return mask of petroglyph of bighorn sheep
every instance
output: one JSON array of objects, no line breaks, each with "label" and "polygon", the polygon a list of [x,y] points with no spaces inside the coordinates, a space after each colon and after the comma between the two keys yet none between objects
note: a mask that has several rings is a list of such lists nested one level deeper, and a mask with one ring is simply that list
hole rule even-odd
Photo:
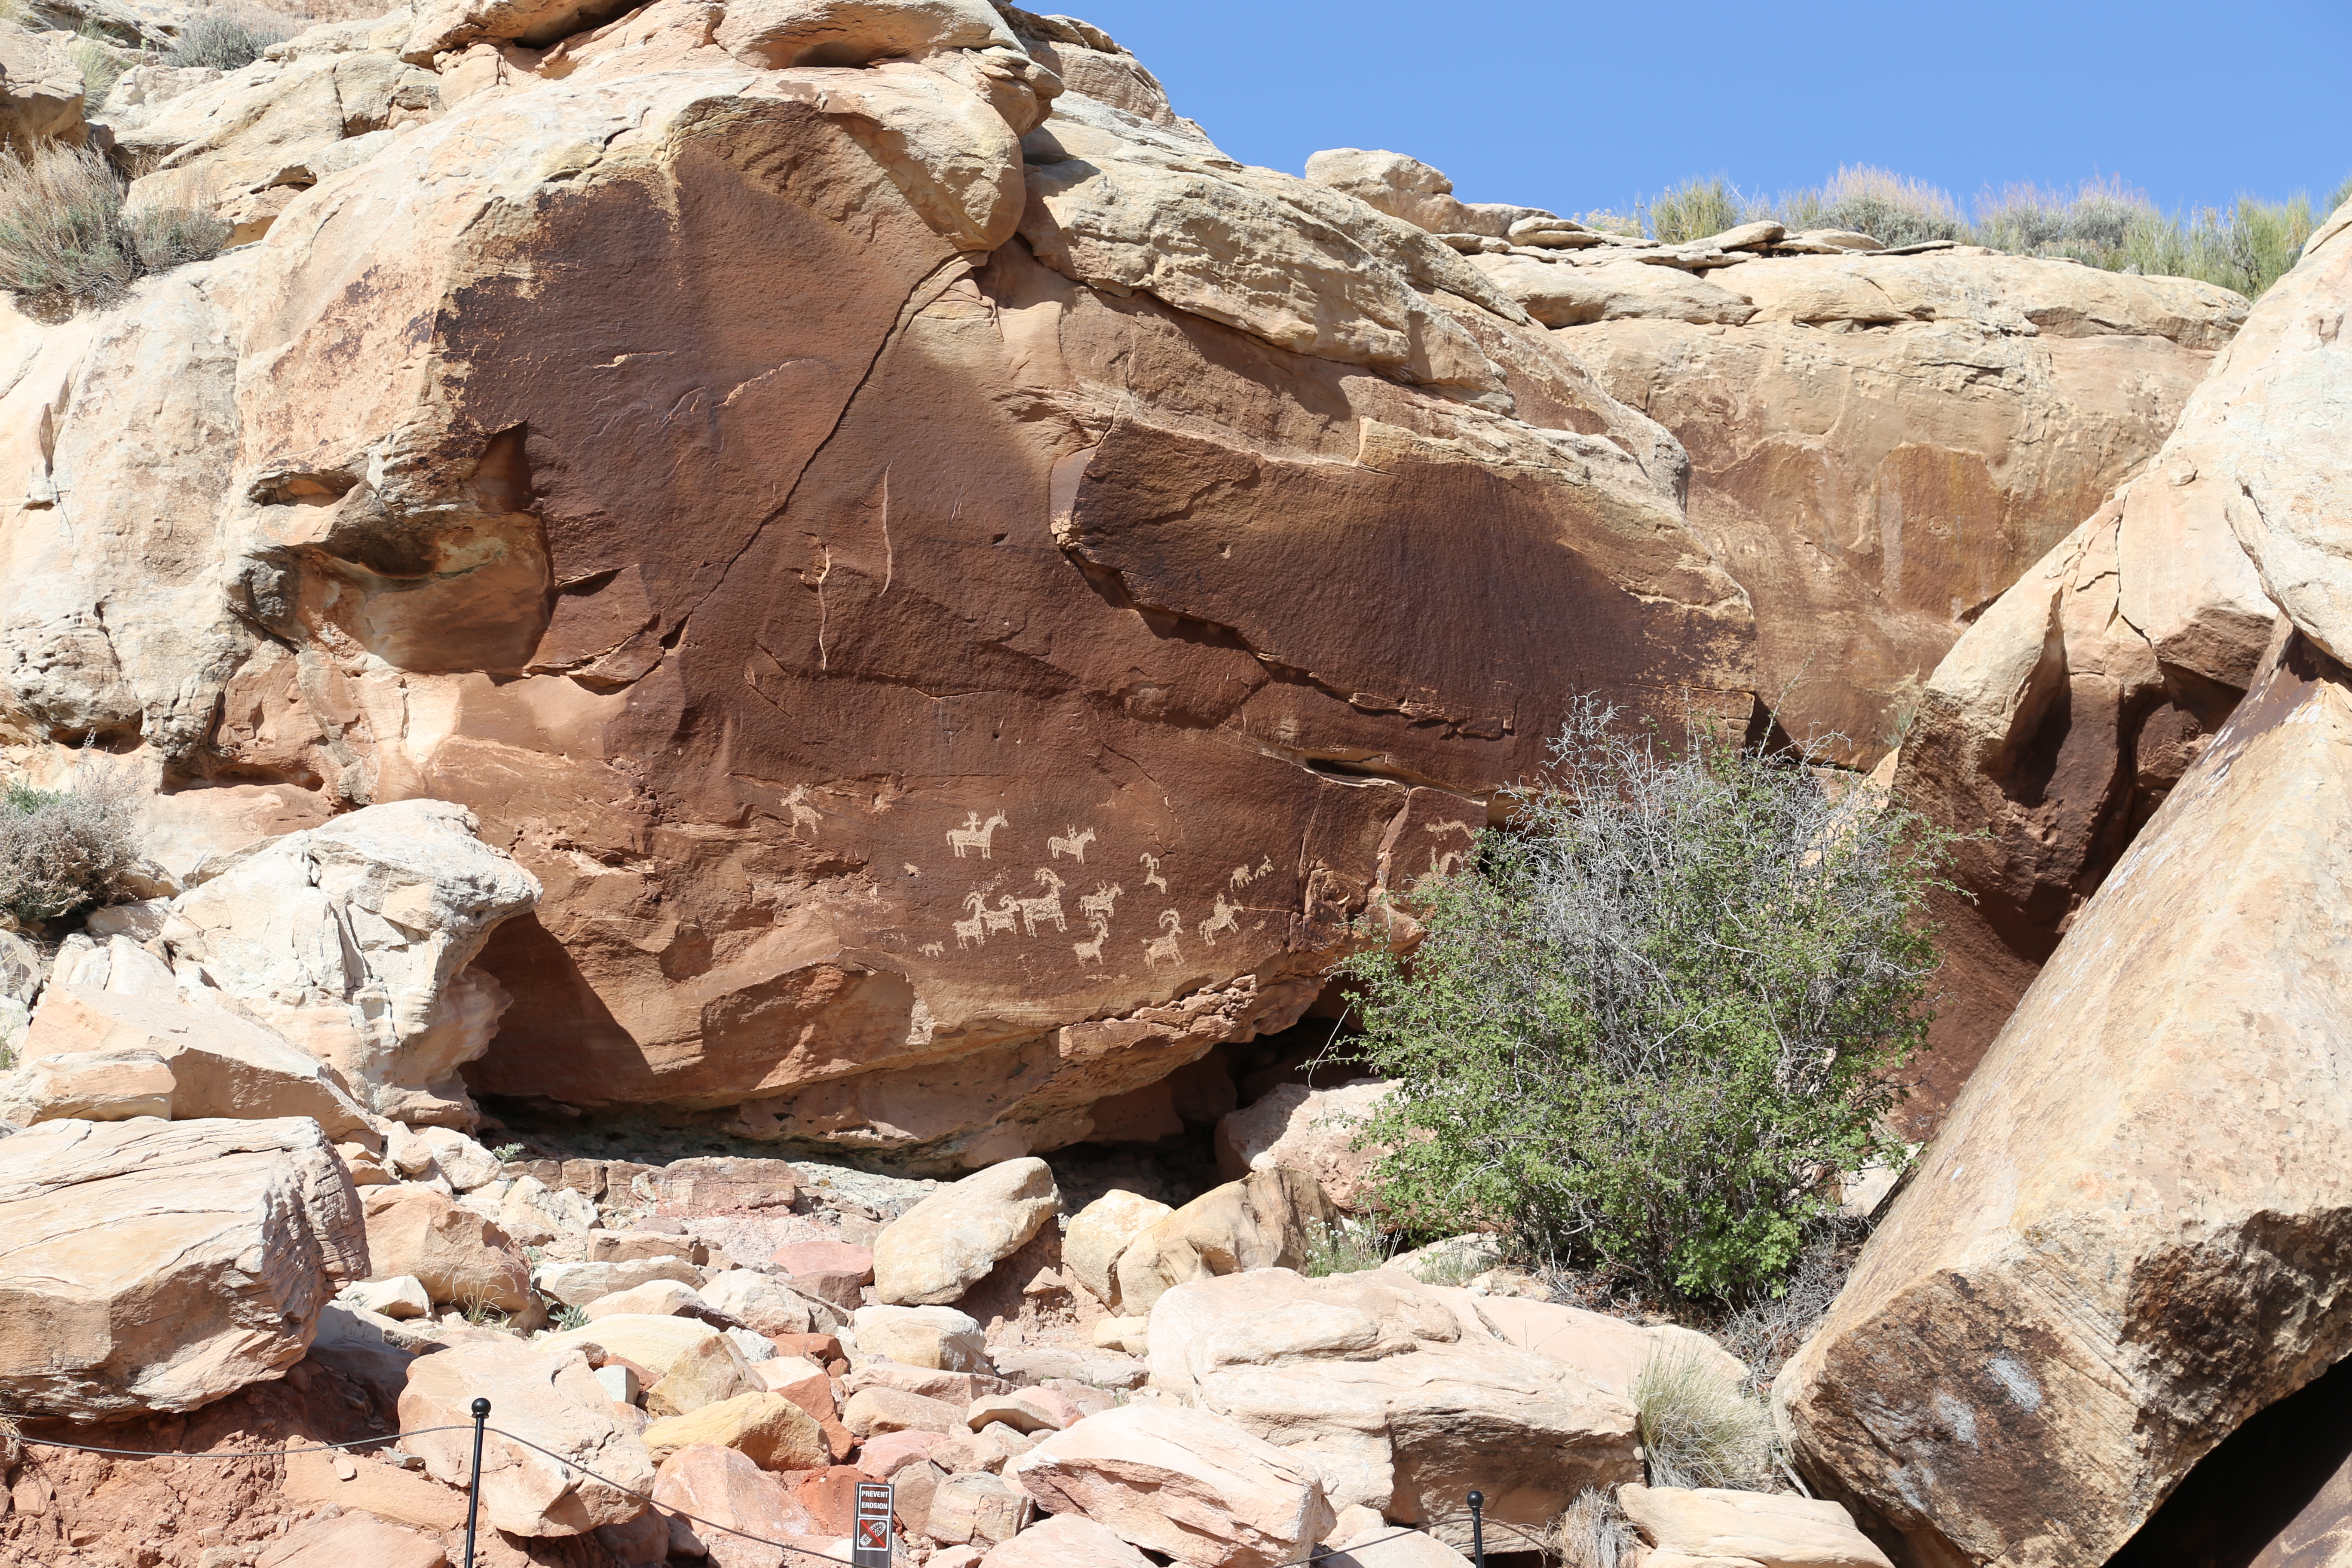
[{"label": "petroglyph of bighorn sheep", "polygon": [[1016,900],[1026,935],[1034,937],[1040,923],[1050,921],[1056,931],[1066,931],[1066,926],[1060,895],[1066,884],[1051,868],[1038,868],[1034,874],[1034,880],[1049,890],[1040,897]]},{"label": "petroglyph of bighorn sheep", "polygon": [[1159,873],[1163,858],[1144,854],[1139,858],[1147,869],[1145,879],[1146,886],[1157,886],[1164,893],[1169,891],[1169,886]]},{"label": "petroglyph of bighorn sheep", "polygon": [[1158,938],[1146,940],[1146,966],[1155,964],[1163,958],[1174,964],[1182,962],[1180,937],[1182,921],[1179,911],[1168,909],[1159,919],[1165,934]]}]

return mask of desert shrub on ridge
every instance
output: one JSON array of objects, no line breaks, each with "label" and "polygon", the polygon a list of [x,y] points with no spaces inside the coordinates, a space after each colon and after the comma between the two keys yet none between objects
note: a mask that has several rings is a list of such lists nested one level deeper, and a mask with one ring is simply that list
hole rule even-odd
[{"label": "desert shrub on ridge", "polygon": [[134,825],[133,791],[128,783],[113,774],[87,767],[68,790],[41,790],[13,782],[0,795],[0,906],[22,926],[37,927],[91,907],[114,900],[121,880],[139,858],[140,846]]},{"label": "desert shrub on ridge", "polygon": [[53,317],[118,300],[137,278],[217,254],[230,233],[229,225],[205,211],[152,205],[128,209],[121,177],[96,151],[46,142],[23,157],[0,152],[0,284],[33,313]]},{"label": "desert shrub on ridge", "polygon": [[1409,904],[1424,934],[1409,956],[1371,944],[1339,967],[1361,987],[1360,1054],[1400,1087],[1370,1119],[1360,1142],[1390,1151],[1376,1168],[1378,1208],[1432,1234],[1503,1227],[1519,1257],[1595,1261],[1687,1298],[1735,1300],[1769,1289],[1800,1256],[1808,1229],[1836,1206],[1832,1177],[1894,1155],[1883,1116],[1901,1095],[1897,1071],[1925,1038],[1935,954],[1922,912],[1950,837],[1907,809],[1857,793],[1833,802],[1806,768],[1694,730],[1678,747],[1621,731],[1604,705],[1578,704],[1540,783],[1521,792],[1512,829],[1487,832],[1467,870],[1422,881]]}]

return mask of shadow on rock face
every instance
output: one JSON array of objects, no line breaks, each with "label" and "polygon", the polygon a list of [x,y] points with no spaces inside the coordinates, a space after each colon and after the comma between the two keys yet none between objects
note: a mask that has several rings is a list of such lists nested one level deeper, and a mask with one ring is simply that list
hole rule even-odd
[{"label": "shadow on rock face", "polygon": [[2352,1362],[2344,1362],[2301,1390],[2256,1414],[2202,1460],[2135,1536],[2108,1561],[2107,1568],[2318,1568],[2337,1562],[2352,1536]]}]

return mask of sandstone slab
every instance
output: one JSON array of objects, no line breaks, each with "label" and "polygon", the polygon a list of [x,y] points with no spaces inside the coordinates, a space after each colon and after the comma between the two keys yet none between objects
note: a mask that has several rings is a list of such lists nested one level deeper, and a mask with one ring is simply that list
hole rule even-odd
[{"label": "sandstone slab", "polygon": [[985,1372],[990,1366],[980,1325],[967,1315],[946,1307],[896,1307],[877,1305],[859,1309],[853,1316],[852,1330],[862,1355],[885,1357],[912,1367],[932,1368],[952,1373]]},{"label": "sandstone slab", "polygon": [[403,1430],[455,1427],[409,1438],[433,1479],[463,1486],[472,1473],[471,1402],[478,1396],[490,1400],[494,1432],[485,1439],[480,1484],[482,1517],[498,1529],[523,1536],[575,1536],[638,1518],[647,1505],[621,1488],[652,1492],[656,1470],[641,1441],[617,1421],[614,1406],[581,1354],[502,1339],[461,1343],[412,1363],[398,1407]]},{"label": "sandstone slab", "polygon": [[370,1258],[377,1278],[415,1277],[435,1302],[519,1312],[531,1304],[530,1263],[498,1226],[428,1188],[396,1184],[369,1187],[363,1194]]},{"label": "sandstone slab", "polygon": [[654,1422],[639,1436],[656,1464],[689,1444],[708,1444],[740,1451],[763,1470],[798,1470],[824,1468],[829,1458],[818,1424],[796,1402],[776,1393],[749,1393],[709,1404],[690,1412]]},{"label": "sandstone slab", "polygon": [[1032,1157],[1006,1162],[967,1177],[928,1196],[884,1228],[872,1245],[876,1292],[881,1303],[898,1306],[940,1305],[954,1302],[988,1274],[997,1262],[1026,1243],[1059,1212],[1060,1199],[1052,1172],[1044,1160]]},{"label": "sandstone slab", "polygon": [[1751,1562],[1762,1568],[1894,1568],[1885,1553],[1856,1529],[1845,1508],[1832,1500],[1717,1489],[1676,1489],[1626,1485],[1616,1493],[1619,1505],[1657,1554],[1704,1561],[1717,1559]]},{"label": "sandstone slab", "polygon": [[1301,1268],[1321,1231],[1338,1214],[1311,1174],[1276,1165],[1259,1170],[1203,1194],[1133,1237],[1120,1254],[1117,1268],[1119,1307],[1129,1315],[1149,1313],[1167,1289],[1185,1281],[1260,1268]]},{"label": "sandstone slab", "polygon": [[284,1371],[304,1357],[320,1311],[343,1284],[367,1272],[368,1248],[356,1192],[315,1124],[302,1120],[163,1121],[144,1119],[121,1122],[54,1121],[0,1139],[0,1390],[16,1409],[90,1418],[138,1411],[187,1411]]},{"label": "sandstone slab", "polygon": [[1106,1305],[1116,1306],[1119,1298],[1115,1267],[1120,1255],[1136,1237],[1174,1212],[1171,1205],[1131,1193],[1114,1189],[1073,1215],[1063,1237],[1063,1266]]},{"label": "sandstone slab", "polygon": [[992,1548],[979,1562],[979,1568],[1147,1568],[1150,1561],[1108,1529],[1087,1519],[1073,1516],[1057,1516],[1045,1520]]},{"label": "sandstone slab", "polygon": [[1800,1465],[1922,1552],[2018,1561],[2104,1561],[2210,1448],[2248,1415],[2302,1385],[2352,1348],[2352,1304],[2331,1261],[2352,1237],[2352,1199],[2333,1151],[2348,1121],[2337,1044],[2345,1039],[2341,881],[2352,872],[2352,679],[2300,636],[2283,640],[2236,710],[2086,905],[1965,1089],[1819,1331],[1782,1373],[1773,1393]]},{"label": "sandstone slab", "polygon": [[1334,1520],[1315,1467],[1214,1415],[1192,1409],[1130,1405],[1103,1413],[1045,1440],[1008,1466],[1008,1476],[1053,1514],[1080,1516],[1109,1530],[1126,1542],[1205,1568],[1261,1568],[1305,1556]]},{"label": "sandstone slab", "polygon": [[1232,1112],[1218,1121],[1214,1144],[1220,1175],[1234,1181],[1254,1170],[1284,1165],[1308,1173],[1336,1206],[1351,1211],[1361,1207],[1371,1169],[1382,1153],[1378,1148],[1355,1148],[1363,1122],[1392,1089],[1379,1080],[1365,1080],[1323,1089],[1297,1084],[1278,1084],[1248,1107]]}]

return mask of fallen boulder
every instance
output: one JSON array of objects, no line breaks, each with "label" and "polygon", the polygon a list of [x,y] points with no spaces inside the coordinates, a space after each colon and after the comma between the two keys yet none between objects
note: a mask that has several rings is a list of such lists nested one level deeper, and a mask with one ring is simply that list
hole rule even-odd
[{"label": "fallen boulder", "polygon": [[1333,1524],[1335,1515],[1312,1459],[1276,1447],[1209,1413],[1181,1407],[1127,1405],[1099,1414],[1044,1441],[1008,1465],[1007,1475],[1054,1515],[1077,1515],[1103,1526],[1129,1543],[1200,1568],[1264,1568],[1302,1558]]},{"label": "fallen boulder", "polygon": [[652,1489],[656,1508],[670,1516],[673,1555],[707,1557],[711,1568],[782,1568],[808,1560],[800,1553],[782,1550],[767,1542],[799,1542],[808,1551],[832,1556],[833,1541],[819,1536],[814,1520],[793,1503],[782,1480],[761,1470],[749,1457],[731,1448],[694,1444],[679,1449],[664,1461]]},{"label": "fallen boulder", "polygon": [[1134,1238],[1175,1211],[1170,1205],[1132,1193],[1115,1189],[1084,1208],[1071,1219],[1063,1237],[1063,1266],[1105,1305],[1117,1306],[1119,1295],[1115,1268],[1120,1255]]},{"label": "fallen boulder", "polygon": [[484,1519],[499,1530],[523,1536],[574,1536],[639,1517],[647,1505],[631,1492],[652,1492],[656,1471],[643,1443],[617,1421],[613,1405],[583,1355],[502,1339],[462,1342],[412,1363],[399,1405],[401,1428],[434,1479],[464,1487],[472,1474],[472,1403],[478,1397],[490,1400],[490,1435],[485,1439],[479,1492]]},{"label": "fallen boulder", "polygon": [[122,1122],[51,1121],[0,1140],[0,1397],[13,1410],[87,1419],[135,1412],[190,1410],[284,1371],[305,1356],[318,1315],[341,1287],[368,1273],[368,1243],[356,1191],[316,1123],[304,1120],[164,1121],[142,1119]]},{"label": "fallen boulder", "polygon": [[1165,1290],[1184,1281],[1259,1268],[1302,1267],[1323,1228],[1337,1220],[1337,1212],[1310,1174],[1279,1166],[1254,1171],[1241,1180],[1213,1189],[1131,1238],[1118,1260],[1118,1307],[1130,1315],[1149,1313]]},{"label": "fallen boulder", "polygon": [[987,1552],[978,1562],[978,1568],[1150,1568],[1150,1560],[1101,1524],[1076,1516],[1055,1516],[1043,1521]]},{"label": "fallen boulder", "polygon": [[2245,698],[2080,914],[1986,1056],[1814,1336],[1780,1374],[1773,1397],[1799,1469],[1905,1539],[1912,1555],[1982,1562],[2105,1562],[2200,1458],[2248,1415],[2300,1387],[2352,1350],[2343,1258],[2352,1248],[2351,947],[2338,937],[2352,866],[2352,674],[2297,634],[2274,651]]},{"label": "fallen boulder", "polygon": [[1424,1286],[1390,1270],[1310,1279],[1276,1268],[1177,1285],[1154,1306],[1150,1334],[1153,1388],[1225,1419],[1317,1467],[1333,1506],[1367,1505],[1394,1521],[1436,1527],[1450,1541],[1465,1527],[1458,1500],[1473,1487],[1486,1492],[1490,1519],[1541,1531],[1583,1489],[1642,1478],[1633,1404],[1572,1367],[1493,1337],[1469,1293]]},{"label": "fallen boulder", "polygon": [[876,1305],[861,1308],[853,1315],[851,1331],[862,1357],[884,1357],[912,1367],[931,1368],[950,1372],[979,1373],[991,1371],[982,1328],[971,1317],[946,1307],[932,1306],[910,1308]]},{"label": "fallen boulder", "polygon": [[708,1444],[741,1452],[765,1471],[822,1468],[830,1462],[825,1444],[816,1421],[794,1401],[779,1393],[746,1393],[650,1424],[640,1437],[656,1464],[690,1444]]},{"label": "fallen boulder", "polygon": [[496,1225],[429,1188],[402,1184],[367,1187],[362,1194],[370,1258],[376,1278],[415,1277],[435,1302],[517,1313],[531,1306],[530,1263]]},{"label": "fallen boulder", "polygon": [[1214,1137],[1219,1174],[1230,1182],[1257,1170],[1281,1165],[1308,1173],[1335,1205],[1343,1209],[1359,1210],[1369,1177],[1383,1151],[1354,1146],[1364,1122],[1394,1087],[1376,1079],[1367,1079],[1324,1089],[1299,1084],[1278,1084],[1252,1104],[1220,1119]]},{"label": "fallen boulder", "polygon": [[899,1306],[940,1305],[954,1302],[985,1277],[997,1262],[1027,1243],[1059,1211],[1060,1196],[1050,1168],[1044,1160],[1029,1157],[1003,1163],[972,1174],[924,1198],[879,1232],[872,1247],[876,1294],[882,1303]]}]

